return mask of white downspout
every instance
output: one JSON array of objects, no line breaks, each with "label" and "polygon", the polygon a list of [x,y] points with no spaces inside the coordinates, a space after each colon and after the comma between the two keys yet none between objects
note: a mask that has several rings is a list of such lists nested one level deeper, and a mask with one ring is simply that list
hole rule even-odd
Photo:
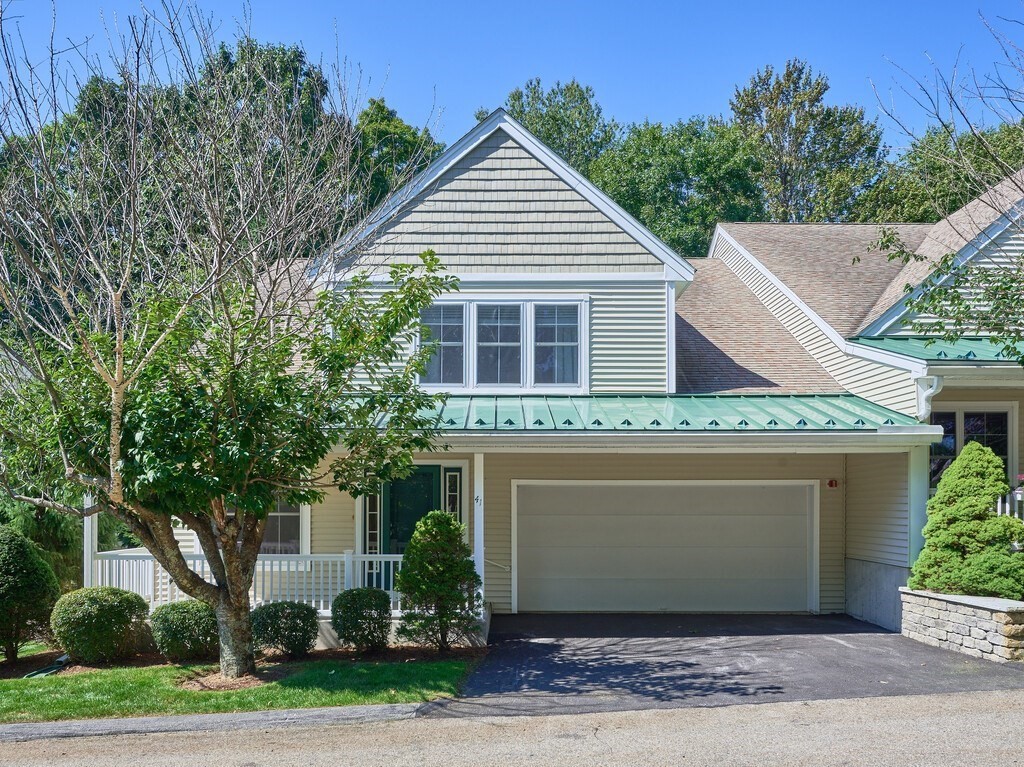
[{"label": "white downspout", "polygon": [[942,390],[944,381],[941,376],[924,376],[915,379],[917,398],[917,419],[923,422],[928,420],[931,414],[932,408],[931,409],[932,398]]}]

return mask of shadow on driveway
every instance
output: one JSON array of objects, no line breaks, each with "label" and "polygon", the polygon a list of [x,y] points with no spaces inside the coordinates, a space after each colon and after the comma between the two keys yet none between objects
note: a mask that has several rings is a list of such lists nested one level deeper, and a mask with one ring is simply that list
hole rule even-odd
[{"label": "shadow on driveway", "polygon": [[424,716],[451,716],[549,714],[749,703],[1024,688],[1024,671],[1015,665],[996,664],[929,647],[846,616],[756,615],[625,615],[593,614],[495,616],[492,621],[490,654],[467,681],[461,698],[427,705]]}]

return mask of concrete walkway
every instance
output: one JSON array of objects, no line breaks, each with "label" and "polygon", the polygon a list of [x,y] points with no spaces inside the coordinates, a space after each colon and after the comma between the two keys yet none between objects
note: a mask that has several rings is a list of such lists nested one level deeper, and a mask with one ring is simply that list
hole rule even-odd
[{"label": "concrete walkway", "polygon": [[1019,664],[998,664],[934,648],[844,616],[716,615],[546,615],[494,616],[490,654],[468,681],[461,698],[427,705],[423,712],[429,716],[468,716],[575,713],[850,698],[1024,689],[1024,671]]}]

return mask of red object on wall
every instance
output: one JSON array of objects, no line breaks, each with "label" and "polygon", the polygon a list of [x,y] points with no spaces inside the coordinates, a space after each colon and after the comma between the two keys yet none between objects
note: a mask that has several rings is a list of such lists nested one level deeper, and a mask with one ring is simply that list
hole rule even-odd
[{"label": "red object on wall", "polygon": [[827,488],[834,489],[838,488],[839,484],[838,480],[834,479],[829,479],[827,482]]}]

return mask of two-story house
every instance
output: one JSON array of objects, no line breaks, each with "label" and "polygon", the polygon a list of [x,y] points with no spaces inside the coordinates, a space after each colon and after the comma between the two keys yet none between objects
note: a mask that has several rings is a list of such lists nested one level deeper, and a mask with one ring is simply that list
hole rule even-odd
[{"label": "two-story house", "polygon": [[[339,589],[363,583],[389,587],[416,521],[430,509],[446,508],[465,522],[488,606],[496,613],[543,611],[847,612],[894,629],[899,623],[898,593],[921,546],[930,479],[965,440],[984,437],[1016,466],[1021,369],[978,352],[968,361],[903,335],[903,267],[867,253],[876,226],[720,225],[706,259],[683,260],[500,109],[453,145],[369,222],[353,252],[354,267],[372,273],[386,290],[386,265],[433,248],[462,285],[439,301],[423,317],[437,348],[422,385],[451,394],[439,415],[447,449],[419,456],[416,472],[364,499],[334,493],[320,506],[280,509],[272,517],[254,586],[254,600],[305,599],[325,610]],[[94,581],[121,585],[126,554],[88,555],[87,572]],[[165,576],[155,567],[141,578],[153,602],[175,597]],[[902,234],[916,246],[954,247],[926,226],[906,226]],[[983,236],[999,239],[992,221]]]}]

